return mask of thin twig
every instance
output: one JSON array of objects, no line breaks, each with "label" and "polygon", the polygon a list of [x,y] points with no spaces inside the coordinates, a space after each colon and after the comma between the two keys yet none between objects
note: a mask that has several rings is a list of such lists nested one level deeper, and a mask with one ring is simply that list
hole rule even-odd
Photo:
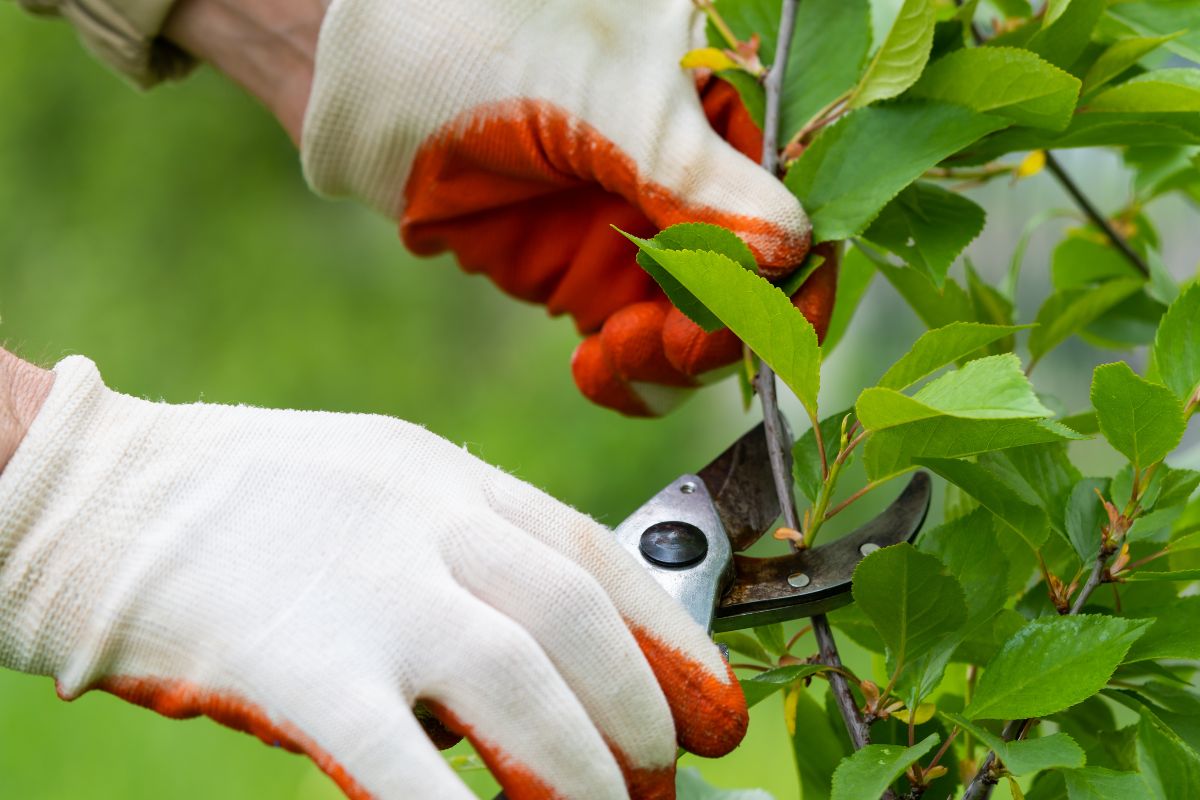
[{"label": "thin twig", "polygon": [[791,649],[802,636],[812,630],[811,624],[803,627],[791,637],[785,646],[785,651],[790,653]]},{"label": "thin twig", "polygon": [[872,490],[882,485],[885,481],[873,481],[865,485],[843,501],[827,511],[824,517],[825,522],[829,520],[865,495]]},{"label": "thin twig", "polygon": [[951,745],[954,740],[961,731],[957,726],[942,744],[941,746],[925,769],[927,771],[936,767]]},{"label": "thin twig", "polygon": [[[991,770],[996,761],[995,751],[990,751],[985,758],[964,794],[962,800],[987,800],[998,780],[995,776],[991,775]],[[1001,737],[1004,741],[1011,741],[1014,737],[1019,738],[1018,734],[1024,732],[1030,720],[1010,720],[1002,730]]]},{"label": "thin twig", "polygon": [[[991,751],[986,756],[964,794],[962,800],[988,800],[997,779],[990,773],[996,761],[995,751]],[[1087,581],[1082,588],[1069,613],[1076,614],[1082,609],[1096,588],[1104,582],[1106,563],[1111,554],[1102,550]],[[1002,738],[1007,741],[1024,736],[1033,720],[1011,720],[1005,727],[1002,733]]]},{"label": "thin twig", "polygon": [[1065,171],[1052,152],[1046,150],[1046,166],[1079,207],[1096,226],[1100,228],[1122,255],[1144,276],[1149,277],[1150,271],[1142,257],[1134,251],[1126,239],[1114,229],[1109,221],[1092,203]]},{"label": "thin twig", "polygon": [[1109,554],[1102,553],[1097,558],[1090,574],[1070,610],[1070,614],[1078,614],[1097,587],[1103,582],[1106,576],[1106,565]]}]

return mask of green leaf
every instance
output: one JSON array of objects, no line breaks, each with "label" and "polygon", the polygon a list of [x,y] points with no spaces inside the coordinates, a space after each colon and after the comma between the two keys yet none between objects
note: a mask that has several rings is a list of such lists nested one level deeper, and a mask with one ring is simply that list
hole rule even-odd
[{"label": "green leaf", "polygon": [[1148,797],[1146,785],[1141,775],[1135,772],[1120,772],[1100,767],[1089,767],[1082,769],[1063,770],[1062,774],[1065,780],[1069,800],[1144,800]]},{"label": "green leaf", "polygon": [[1054,287],[1058,290],[1080,288],[1115,278],[1131,278],[1140,277],[1136,270],[1122,254],[1104,240],[1100,242],[1093,228],[1070,230],[1055,248],[1052,255],[1051,270]]},{"label": "green leaf", "polygon": [[[815,503],[823,481],[820,456],[813,429],[809,428],[793,445],[793,476],[800,489],[811,502]],[[843,421],[846,416],[854,414],[852,408],[836,414],[832,415],[821,421],[820,426],[828,464],[832,462],[838,451]]]},{"label": "green leaf", "polygon": [[1200,569],[1187,569],[1168,572],[1141,569],[1125,577],[1126,582],[1190,582],[1200,579]]},{"label": "green leaf", "polygon": [[876,272],[874,265],[860,250],[854,248],[849,250],[843,255],[838,271],[837,289],[833,310],[822,347],[823,352],[827,357],[841,341],[863,297],[875,276]]},{"label": "green leaf", "polygon": [[909,92],[914,97],[951,102],[982,112],[1003,116],[1021,125],[1062,130],[1069,124],[1081,86],[1079,79],[1026,50],[1004,47],[984,47],[959,50],[945,56],[929,66]]},{"label": "green leaf", "polygon": [[1101,527],[1108,520],[1101,501],[1096,493],[1097,489],[1102,492],[1107,488],[1108,480],[1093,478],[1083,478],[1073,487],[1066,507],[1065,522],[1068,538],[1082,563],[1089,564],[1098,556],[1101,542]]},{"label": "green leaf", "polygon": [[672,226],[662,231],[650,240],[641,239],[621,232],[639,246],[637,263],[655,279],[672,303],[703,329],[710,333],[723,327],[723,323],[653,257],[652,252],[658,250],[676,251],[681,250],[709,251],[722,254],[752,272],[757,270],[757,264],[747,245],[731,231],[718,226],[700,223],[685,223]]},{"label": "green leaf", "polygon": [[1010,772],[1017,776],[1031,774],[1047,769],[1075,768],[1084,766],[1085,760],[1084,750],[1066,733],[1056,733],[1048,736],[1009,743],[1004,763]]},{"label": "green leaf", "polygon": [[939,715],[978,739],[986,747],[993,751],[1011,774],[1019,776],[1035,773],[1046,769],[1079,768],[1085,764],[1084,750],[1066,733],[1057,733],[1039,738],[1007,742],[1001,737],[957,714],[941,711]]},{"label": "green leaf", "polygon": [[849,745],[843,725],[836,728],[822,706],[805,690],[788,695],[789,707],[789,715],[794,714],[793,748],[804,800],[826,800],[830,797],[832,778],[835,770],[843,758],[849,754]]},{"label": "green leaf", "polygon": [[757,272],[757,264],[751,250],[741,238],[731,231],[721,226],[704,223],[681,223],[667,227],[650,240],[663,250],[688,250],[709,251],[719,253],[729,258],[745,269],[753,272]]},{"label": "green leaf", "polygon": [[1049,521],[1045,512],[1040,508],[1025,502],[1020,496],[988,470],[978,464],[954,459],[928,458],[914,458],[915,462],[930,469],[942,477],[960,487],[996,516],[1003,523],[1028,542],[1031,548],[1037,549],[1045,541],[1049,528]]},{"label": "green leaf", "polygon": [[933,39],[936,16],[933,0],[904,0],[891,29],[875,54],[849,101],[850,108],[861,108],[877,101],[895,97],[903,92],[918,79],[929,57]]},{"label": "green leaf", "polygon": [[867,616],[886,645],[894,670],[901,670],[963,627],[968,619],[963,590],[955,578],[947,574],[941,562],[934,556],[919,552],[909,544],[903,543],[875,551],[860,561],[854,572],[852,588],[854,600],[862,612]]},{"label": "green leaf", "polygon": [[1159,800],[1172,800],[1193,796],[1197,787],[1200,787],[1200,756],[1148,709],[1143,708],[1138,730],[1137,748],[1140,771],[1151,791],[1151,795]]},{"label": "green leaf", "polygon": [[820,383],[820,352],[815,331],[806,318],[777,287],[720,253],[685,250],[663,250],[640,239],[625,234],[636,243],[760,357],[764,359],[796,395],[812,417],[817,415],[817,395]]},{"label": "green leaf", "polygon": [[828,670],[825,665],[811,664],[801,664],[775,668],[759,674],[750,679],[741,679],[740,684],[749,706],[755,705],[768,697],[800,680]]},{"label": "green leaf", "polygon": [[800,266],[784,278],[775,284],[787,297],[793,297],[800,288],[826,260],[825,256],[815,251],[810,251]]},{"label": "green leaf", "polygon": [[[819,111],[853,88],[861,75],[871,40],[870,9],[868,0],[806,0],[799,5],[788,67],[789,79],[785,80],[781,98],[781,118],[780,141],[787,142]],[[764,0],[773,6],[778,16],[780,4],[771,0]]]},{"label": "green leaf", "polygon": [[1149,36],[1182,34],[1166,43],[1166,48],[1194,62],[1200,62],[1200,7],[1192,0],[1144,0],[1140,2],[1124,2],[1112,4],[1108,11],[1108,17],[1128,32]]},{"label": "green leaf", "polygon": [[967,627],[971,628],[986,622],[1005,605],[1008,563],[997,542],[992,516],[985,508],[976,508],[968,514],[924,532],[917,543],[917,548],[938,558],[950,574],[956,577],[964,591],[967,610]]},{"label": "green leaf", "polygon": [[907,470],[915,458],[924,457],[957,458],[1014,447],[1075,439],[1087,438],[1050,420],[1032,419],[995,419],[977,420],[940,416],[874,432],[867,440],[863,457],[869,477],[875,481]]},{"label": "green leaf", "polygon": [[1045,301],[1039,310],[1036,319],[1038,326],[1031,333],[1028,343],[1032,363],[1036,363],[1050,351],[1072,335],[1091,323],[1106,311],[1141,288],[1144,282],[1141,278],[1111,280],[1094,288],[1064,290],[1056,292]]},{"label": "green leaf", "polygon": [[1065,69],[1071,65],[1088,44],[1093,30],[1107,4],[1107,0],[1048,0],[1042,27],[1028,42],[1028,48],[1053,64]]},{"label": "green leaf", "polygon": [[787,652],[786,641],[781,622],[754,627],[753,632],[759,641],[767,651],[776,656],[782,656]]},{"label": "green leaf", "polygon": [[[1178,507],[1157,509],[1139,516],[1126,535],[1129,542],[1147,541],[1161,542],[1166,540],[1175,521],[1183,512],[1183,507]],[[1148,508],[1152,503],[1149,497],[1144,504]]]},{"label": "green leaf", "polygon": [[1188,502],[1192,495],[1200,484],[1200,472],[1193,470],[1168,467],[1165,463],[1158,469],[1158,473],[1163,473],[1161,477],[1160,494],[1155,503],[1155,508],[1166,508]]},{"label": "green leaf", "polygon": [[1200,284],[1192,284],[1171,304],[1160,322],[1154,345],[1154,360],[1162,380],[1182,402],[1187,403],[1200,387]]},{"label": "green leaf", "polygon": [[1019,358],[1013,353],[976,359],[929,382],[910,398],[892,389],[875,387],[862,391],[856,404],[860,420],[868,430],[877,430],[937,416],[950,416],[974,419],[1001,419],[1049,417],[1052,413],[1042,405],[1022,370]]},{"label": "green leaf", "polygon": [[1167,306],[1178,298],[1180,291],[1179,286],[1172,275],[1158,250],[1153,247],[1146,247],[1146,260],[1150,275],[1150,281],[1146,292],[1155,300]]},{"label": "green leaf", "polygon": [[906,748],[896,745],[867,745],[839,764],[833,776],[832,800],[862,800],[879,797],[908,767],[929,752],[939,741],[938,734],[931,734],[914,746]]},{"label": "green leaf", "polygon": [[1176,34],[1167,36],[1133,37],[1121,39],[1109,46],[1089,68],[1083,80],[1083,93],[1087,94],[1097,89],[1133,66],[1145,56],[1166,42],[1176,38]]},{"label": "green leaf", "polygon": [[919,181],[906,188],[886,205],[864,234],[867,239],[885,247],[928,276],[939,288],[944,282],[946,273],[957,256],[982,230],[986,218],[983,209],[967,198],[927,182]]},{"label": "green leaf", "polygon": [[1125,659],[1126,663],[1155,659],[1200,659],[1200,625],[1195,624],[1200,617],[1200,595],[1181,598],[1155,618],[1152,625],[1130,649]]},{"label": "green leaf", "polygon": [[1171,146],[1200,144],[1200,117],[1191,113],[1165,113],[1145,114],[1123,113],[1081,113],[1076,113],[1066,131],[1056,132],[1025,127],[1018,127],[989,136],[964,152],[959,163],[964,165],[985,163],[1008,153],[1038,149],[1058,149],[1103,146]]},{"label": "green leaf", "polygon": [[676,794],[677,800],[775,800],[771,794],[761,789],[727,789],[713,786],[706,781],[697,768],[693,767],[688,767],[680,770],[676,776]]},{"label": "green leaf", "polygon": [[1031,16],[1033,12],[1029,0],[991,0],[991,4],[1006,18],[1027,18]]},{"label": "green leaf", "polygon": [[1048,516],[1051,527],[1065,535],[1063,511],[1067,507],[1072,489],[1081,477],[1079,470],[1071,463],[1065,443],[1053,443],[1011,449],[982,455],[978,462],[998,475],[1010,486],[1044,510]]},{"label": "green leaf", "polygon": [[[974,312],[975,319],[986,324],[1011,325],[1014,320],[1014,306],[1010,299],[980,277],[969,259],[965,259],[965,265],[968,281],[968,291]],[[1009,336],[987,347],[986,353],[996,355],[1009,352],[1015,349],[1015,337]]]},{"label": "green leaf", "polygon": [[1138,76],[1102,92],[1089,102],[1087,108],[1089,112],[1125,112],[1142,113],[1165,112],[1175,113],[1200,111],[1200,73],[1191,68],[1172,68],[1153,71]]},{"label": "green leaf", "polygon": [[1102,689],[1133,643],[1148,627],[1149,622],[1094,615],[1078,615],[1062,617],[1045,617],[1030,621],[1009,640],[983,671],[974,697],[963,713],[969,719],[1017,719],[1047,716],[1075,705]]},{"label": "green leaf", "polygon": [[765,649],[755,637],[740,631],[719,633],[714,638],[715,643],[724,645],[732,652],[737,653],[763,663],[771,663],[771,658]]},{"label": "green leaf", "polygon": [[1047,417],[1052,413],[1041,404],[1022,370],[1019,358],[1012,353],[980,358],[969,362],[959,369],[945,374],[925,385],[912,398],[953,415],[986,418]]},{"label": "green leaf", "polygon": [[1012,326],[990,325],[968,322],[955,322],[946,326],[927,331],[914,344],[907,354],[893,364],[879,381],[877,386],[898,390],[902,390],[939,369],[974,353],[984,346],[1029,326]]},{"label": "green leaf", "polygon": [[1160,319],[1166,309],[1165,305],[1151,298],[1150,292],[1154,290],[1154,283],[1147,283],[1143,292],[1137,292],[1114,306],[1078,334],[1083,340],[1094,346],[1107,349],[1126,350],[1139,346],[1151,344]]},{"label": "green leaf", "polygon": [[1094,372],[1090,399],[1096,411],[1101,432],[1111,445],[1129,459],[1137,471],[1161,460],[1179,444],[1186,426],[1181,402],[1168,388],[1142,379],[1124,361],[1098,366]]},{"label": "green leaf", "polygon": [[785,183],[801,201],[813,224],[815,241],[842,240],[862,232],[890,200],[932,166],[985,135],[1009,124],[1004,118],[983,115],[952,104],[928,102],[899,102],[882,106],[856,110],[824,130],[789,171]]},{"label": "green leaf", "polygon": [[956,321],[976,321],[970,297],[954,279],[948,279],[940,289],[934,285],[931,279],[916,270],[892,266],[883,258],[873,254],[860,242],[856,240],[856,251],[866,256],[904,299],[926,326],[930,328],[942,327]]}]

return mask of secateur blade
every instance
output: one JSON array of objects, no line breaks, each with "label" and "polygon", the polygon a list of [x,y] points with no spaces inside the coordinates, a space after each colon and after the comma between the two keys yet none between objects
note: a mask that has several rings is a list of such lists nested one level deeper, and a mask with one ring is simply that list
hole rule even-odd
[{"label": "secateur blade", "polygon": [[851,602],[851,580],[858,561],[876,549],[913,540],[926,518],[931,498],[931,480],[926,472],[917,472],[897,499],[878,516],[844,537],[824,545],[776,557],[756,558],[734,553],[731,581],[723,591],[714,616],[713,631],[733,630],[826,613]]},{"label": "secateur blade", "polygon": [[931,499],[931,483],[927,473],[917,473],[895,502],[874,519],[845,537],[819,547],[766,559],[741,555],[770,529],[781,514],[767,450],[764,428],[761,424],[747,432],[700,472],[681,476],[658,493],[617,527],[615,534],[620,544],[702,625],[716,631],[733,630],[824,613],[849,602],[853,568],[869,551],[913,539],[923,523]]}]

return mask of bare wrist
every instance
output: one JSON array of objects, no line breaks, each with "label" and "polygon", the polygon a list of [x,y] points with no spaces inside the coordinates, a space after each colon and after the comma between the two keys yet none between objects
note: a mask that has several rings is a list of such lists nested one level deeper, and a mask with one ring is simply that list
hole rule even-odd
[{"label": "bare wrist", "polygon": [[318,34],[328,0],[254,0],[247,2],[232,0],[179,0],[164,25],[163,36],[195,57],[210,64],[248,91],[273,113],[295,143],[299,144],[304,115],[311,87]]},{"label": "bare wrist", "polygon": [[54,373],[35,366],[18,358],[5,350],[0,349],[0,472],[4,469],[20,444],[49,393],[54,381]]}]

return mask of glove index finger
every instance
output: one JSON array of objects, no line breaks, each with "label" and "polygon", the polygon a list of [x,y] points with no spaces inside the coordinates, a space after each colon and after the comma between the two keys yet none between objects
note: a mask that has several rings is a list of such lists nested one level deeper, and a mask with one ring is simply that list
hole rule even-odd
[{"label": "glove index finger", "polygon": [[696,660],[691,653],[677,648],[655,633],[631,620],[626,621],[658,680],[673,715],[679,745],[689,752],[705,757],[720,757],[732,751],[745,737],[749,721],[747,704],[739,683],[715,645],[708,641],[708,646],[721,664],[717,668],[710,659]]},{"label": "glove index finger", "polygon": [[748,724],[748,710],[738,680],[710,637],[665,590],[622,549],[612,532],[590,518],[511,476],[495,469],[485,483],[490,503],[498,513],[586,570],[600,584],[634,636],[670,707],[679,744],[689,751],[709,758],[730,752],[744,737]]}]

